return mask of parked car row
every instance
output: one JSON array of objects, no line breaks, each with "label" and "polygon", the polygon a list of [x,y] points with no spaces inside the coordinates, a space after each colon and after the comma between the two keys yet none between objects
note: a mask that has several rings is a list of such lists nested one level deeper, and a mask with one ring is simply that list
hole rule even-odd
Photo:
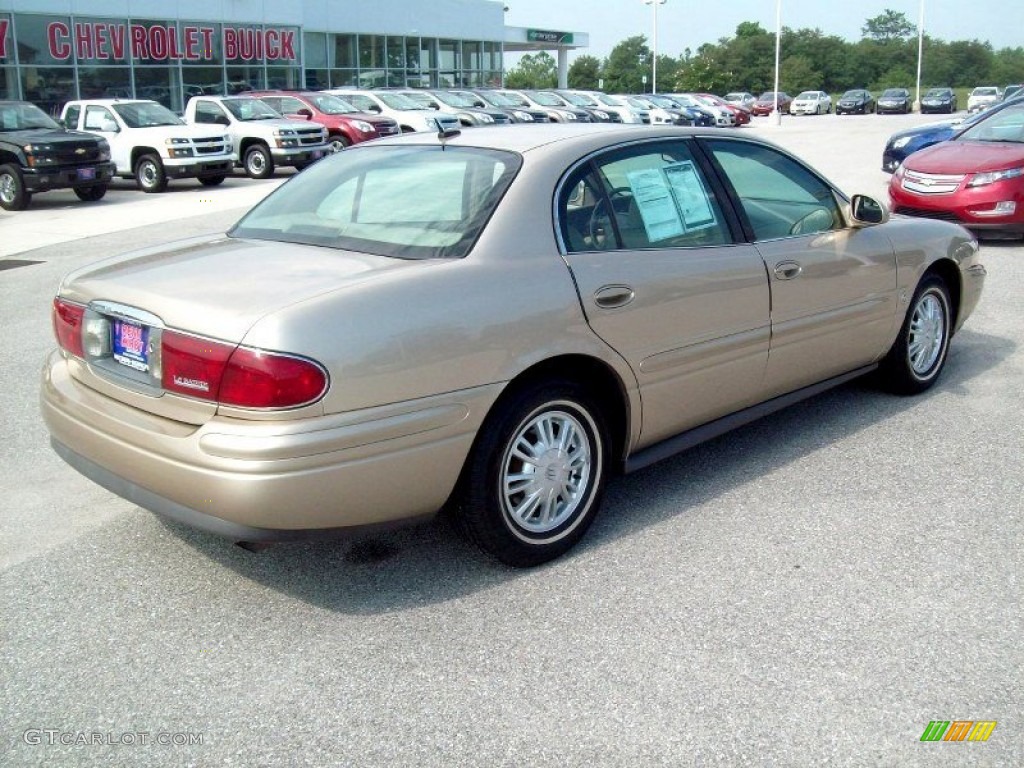
[{"label": "parked car row", "polygon": [[[828,114],[834,110],[836,114],[907,114],[913,110],[913,97],[907,88],[886,88],[877,99],[868,89],[852,89],[847,91],[833,104],[832,97],[826,92],[818,90],[803,91],[794,99],[784,92],[767,91],[758,98],[747,92],[733,92],[726,95],[725,100],[745,108],[753,115],[770,115],[775,109],[777,103],[780,112],[796,115],[813,115]],[[953,113],[958,111],[958,99],[953,89],[946,87],[935,87],[927,90],[921,100],[921,113]],[[970,94],[967,107],[969,112],[981,111],[1001,102],[1020,89],[1021,85],[1010,85],[1005,90],[989,86],[975,88]]]},{"label": "parked car row", "polygon": [[[1,129],[12,149],[0,149],[0,204],[6,211],[27,208],[34,193],[71,187],[83,201],[101,200],[114,177],[134,179],[140,191],[151,193],[163,191],[170,180],[195,178],[204,186],[218,186],[239,166],[251,179],[269,178],[279,166],[301,169],[331,153],[368,140],[410,132],[442,132],[472,127],[544,122],[576,123],[589,122],[691,126],[739,126],[750,122],[749,109],[710,94],[613,95],[587,90],[439,89],[387,89],[365,90],[344,88],[324,91],[253,90],[233,95],[200,92],[191,96],[181,117],[154,100],[125,98],[81,99],[66,102],[57,123],[31,103],[3,102]],[[58,161],[49,157],[66,145],[73,148],[57,173]]]}]

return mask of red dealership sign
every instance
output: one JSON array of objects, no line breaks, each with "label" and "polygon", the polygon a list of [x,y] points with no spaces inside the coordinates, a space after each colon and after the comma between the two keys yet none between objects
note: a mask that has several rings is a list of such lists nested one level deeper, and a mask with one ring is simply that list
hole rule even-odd
[{"label": "red dealership sign", "polygon": [[0,60],[6,58],[7,34],[9,26],[9,19],[4,18],[0,18]]},{"label": "red dealership sign", "polygon": [[[57,60],[69,60],[74,55],[78,61],[91,60],[126,59],[129,51],[132,59],[201,61],[214,59],[214,37],[218,28],[205,26],[182,26],[179,33],[175,26],[127,23],[77,22],[71,25],[58,20],[47,25],[47,37],[50,56]],[[220,34],[225,60],[264,61],[297,61],[294,29],[268,28],[234,28],[225,26]],[[6,32],[6,21],[0,21],[0,31]],[[4,50],[0,44],[0,58]]]}]

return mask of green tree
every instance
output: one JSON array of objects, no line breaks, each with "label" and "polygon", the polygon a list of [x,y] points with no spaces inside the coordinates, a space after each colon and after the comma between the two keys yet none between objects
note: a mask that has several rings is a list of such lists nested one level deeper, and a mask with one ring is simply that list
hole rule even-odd
[{"label": "green tree", "polygon": [[[605,62],[604,70],[605,90],[610,93],[641,93],[650,88],[651,62],[651,52],[646,43],[646,38],[641,35],[627,38],[614,47]],[[649,78],[645,89],[643,81],[644,75]]]},{"label": "green tree", "polygon": [[990,82],[1001,87],[1010,84],[1024,83],[1024,47],[1002,49],[994,53]]},{"label": "green tree", "polygon": [[870,82],[869,89],[879,93],[888,88],[900,87],[909,89],[913,94],[916,81],[916,75],[907,70],[900,67],[895,67],[884,72],[875,80]]},{"label": "green tree", "polygon": [[599,81],[601,77],[601,61],[594,56],[583,55],[576,58],[568,69],[568,86],[571,88],[587,90],[595,90],[599,88]]},{"label": "green tree", "polygon": [[729,68],[733,74],[731,81],[725,90],[746,90],[758,94],[771,89],[774,78],[774,61],[775,35],[764,30],[759,24],[752,22],[744,22],[737,26],[735,38],[726,41],[722,46],[722,58],[729,63]]},{"label": "green tree", "polygon": [[815,69],[813,61],[805,56],[796,55],[784,58],[780,65],[780,89],[792,96],[796,96],[801,90],[817,90],[817,84],[821,82],[822,77],[819,71]]},{"label": "green tree", "polygon": [[557,86],[557,69],[555,59],[545,51],[537,54],[525,54],[517,66],[507,72],[505,78],[505,83],[508,88],[538,89],[553,88]]},{"label": "green tree", "polygon": [[912,24],[904,13],[895,11],[891,9],[886,9],[883,13],[875,17],[866,20],[865,24],[862,28],[862,35],[867,38],[881,42],[889,42],[905,40],[913,36],[916,32],[916,26]]}]

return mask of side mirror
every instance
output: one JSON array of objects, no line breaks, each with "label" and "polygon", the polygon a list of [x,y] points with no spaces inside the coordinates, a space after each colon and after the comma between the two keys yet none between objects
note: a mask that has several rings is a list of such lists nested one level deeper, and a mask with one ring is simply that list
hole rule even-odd
[{"label": "side mirror", "polygon": [[104,132],[116,133],[119,132],[119,128],[116,122],[112,120],[107,119],[102,122],[101,131]]},{"label": "side mirror", "polygon": [[376,113],[382,113],[382,108],[378,105],[374,103],[369,104],[369,111]]},{"label": "side mirror", "polygon": [[859,194],[852,197],[851,204],[851,213],[855,225],[861,226],[883,224],[889,220],[889,212],[885,205],[871,197]]},{"label": "side mirror", "polygon": [[311,120],[313,116],[312,110],[308,108],[304,107],[297,110],[297,115],[303,117],[307,120]]}]

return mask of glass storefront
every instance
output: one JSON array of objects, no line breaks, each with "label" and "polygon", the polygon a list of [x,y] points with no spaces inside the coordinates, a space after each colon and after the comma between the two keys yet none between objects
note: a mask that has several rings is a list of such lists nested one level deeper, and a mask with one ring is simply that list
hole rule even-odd
[{"label": "glass storefront", "polygon": [[355,87],[419,87],[500,84],[502,59],[500,42],[302,31],[299,27],[153,19],[126,19],[17,13],[0,15],[0,98],[25,98],[52,113],[58,112],[65,101],[76,98],[149,97],[179,112],[192,95],[242,92],[267,88],[282,89]]},{"label": "glass storefront", "polygon": [[0,99],[6,99],[15,98],[18,92],[17,81],[18,73],[14,66],[13,35],[11,31],[11,18],[9,14],[0,13]]}]

